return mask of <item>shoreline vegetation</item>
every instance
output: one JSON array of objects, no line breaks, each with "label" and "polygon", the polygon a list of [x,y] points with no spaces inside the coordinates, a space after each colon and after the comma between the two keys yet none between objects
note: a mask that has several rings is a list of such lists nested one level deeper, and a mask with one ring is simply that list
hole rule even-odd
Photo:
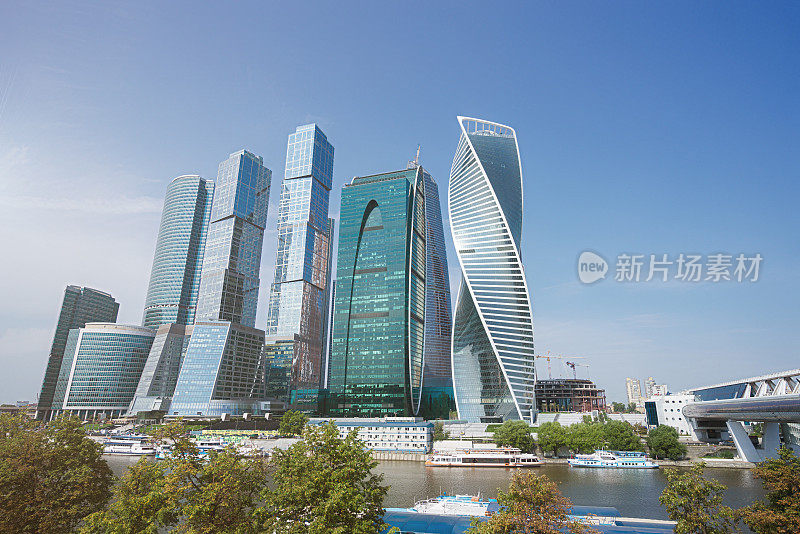
[{"label": "shoreline vegetation", "polygon": [[[342,440],[335,424],[305,425],[296,419],[293,424],[300,440],[286,450],[276,450],[269,460],[244,457],[232,446],[201,459],[186,427],[180,420],[155,429],[155,441],[171,444],[173,454],[160,461],[142,458],[119,477],[114,477],[102,455],[102,446],[89,438],[78,420],[66,418],[44,423],[23,416],[2,414],[0,418],[0,510],[0,532],[35,533],[127,534],[180,532],[186,534],[316,534],[325,532],[379,534],[391,531],[384,521],[383,502],[390,487],[374,469],[379,464],[353,431]],[[753,472],[765,488],[767,497],[735,510],[722,504],[726,486],[703,475],[706,464],[700,462],[688,469],[666,468],[667,484],[659,499],[678,533],[739,533],[742,523],[757,533],[800,533],[800,460],[790,449],[782,448],[778,458],[759,463]],[[484,520],[474,519],[470,532],[474,534],[520,531],[543,533],[571,532],[577,534],[593,532],[591,527],[569,517],[566,512],[572,504],[546,475],[530,470],[514,470],[508,491],[500,490],[501,511]]]}]

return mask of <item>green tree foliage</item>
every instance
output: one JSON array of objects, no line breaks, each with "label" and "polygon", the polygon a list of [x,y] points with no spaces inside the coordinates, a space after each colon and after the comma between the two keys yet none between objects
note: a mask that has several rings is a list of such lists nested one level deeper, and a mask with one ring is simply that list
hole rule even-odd
[{"label": "green tree foliage", "polygon": [[736,531],[736,522],[735,513],[731,508],[721,505],[725,486],[718,482],[705,479],[702,475],[704,467],[702,463],[694,466],[689,470],[670,469],[664,470],[668,480],[667,485],[659,498],[659,502],[664,506],[670,519],[677,522],[675,529],[676,534],[724,534]]},{"label": "green tree foliage", "polygon": [[444,425],[442,421],[436,421],[434,424],[433,437],[433,441],[440,441],[450,439],[450,433],[444,429]]},{"label": "green tree foliage", "polygon": [[800,461],[790,448],[782,447],[779,452],[779,459],[769,459],[757,465],[753,472],[756,477],[761,479],[766,492],[766,502],[760,501],[739,511],[740,515],[747,526],[757,533],[784,534],[795,534],[800,532]]},{"label": "green tree foliage", "polygon": [[685,445],[679,442],[678,437],[678,432],[672,427],[665,425],[661,425],[650,430],[646,439],[646,442],[653,456],[659,459],[668,458],[672,460],[679,460],[685,457],[687,450]]},{"label": "green tree foliage", "polygon": [[644,448],[633,426],[626,422],[613,420],[603,424],[603,432],[606,448],[613,450],[624,451],[642,451]]},{"label": "green tree foliage", "polygon": [[627,408],[627,412],[629,413],[633,413],[636,411],[637,405],[636,403],[630,403]]},{"label": "green tree foliage", "polygon": [[547,422],[539,426],[537,433],[537,438],[539,445],[545,453],[551,451],[553,455],[557,455],[559,448],[567,445],[568,441],[568,429],[564,427],[558,422]]},{"label": "green tree foliage", "polygon": [[617,413],[623,413],[626,411],[626,407],[624,403],[618,402],[612,402],[612,412]]},{"label": "green tree foliage", "polygon": [[24,416],[2,414],[0,418],[0,516],[0,532],[49,534],[71,532],[85,516],[103,508],[111,496],[110,489],[113,482],[113,474],[105,461],[101,458],[102,447],[86,437],[79,420],[70,418],[61,418],[46,424],[41,424]]},{"label": "green tree foliage", "polygon": [[298,411],[286,411],[282,417],[280,422],[279,431],[282,435],[301,435],[309,419],[307,415]]},{"label": "green tree foliage", "polygon": [[581,534],[596,532],[583,524],[568,518],[568,512],[573,504],[560,493],[556,484],[543,475],[518,470],[514,473],[507,493],[499,492],[498,501],[502,508],[485,522],[481,522],[476,518],[468,532],[472,534],[501,534],[508,533],[559,534],[566,532]]},{"label": "green tree foliage", "polygon": [[605,440],[603,429],[604,425],[597,423],[579,423],[570,426],[568,431],[567,446],[573,451],[577,453],[591,453],[598,449],[604,448]]},{"label": "green tree foliage", "polygon": [[232,447],[219,453],[213,452],[205,459],[199,459],[194,443],[188,438],[185,426],[179,422],[160,427],[156,432],[159,442],[173,444],[172,456],[155,464],[144,459],[130,469],[115,488],[113,503],[109,508],[88,518],[84,533],[132,534],[142,532],[153,534],[166,531],[190,534],[247,534],[256,532],[253,517],[262,490],[266,483],[266,472],[260,460],[242,458]]},{"label": "green tree foliage", "polygon": [[373,534],[384,530],[382,502],[389,488],[382,484],[383,476],[371,472],[378,465],[353,430],[344,440],[340,439],[337,427],[332,422],[324,425],[310,425],[304,430],[302,440],[285,451],[277,451],[272,459],[273,483],[270,488],[263,491],[264,508],[257,513],[262,531],[279,534],[313,534],[334,533]]},{"label": "green tree foliage", "polygon": [[507,421],[495,429],[494,434],[494,441],[498,446],[507,447],[514,447],[518,448],[524,452],[532,452],[535,448],[536,443],[531,433],[531,427],[523,421],[515,420]]}]

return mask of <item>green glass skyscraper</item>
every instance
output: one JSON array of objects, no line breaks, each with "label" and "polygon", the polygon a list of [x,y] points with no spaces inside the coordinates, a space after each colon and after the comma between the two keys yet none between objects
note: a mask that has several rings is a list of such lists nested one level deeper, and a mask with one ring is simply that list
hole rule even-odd
[{"label": "green glass skyscraper", "polygon": [[[441,295],[448,300],[446,314],[426,310],[426,291],[442,291],[439,283],[425,282],[429,271],[428,255],[435,251],[444,255],[444,250],[429,245],[440,237],[429,236],[429,230],[437,228],[427,220],[441,209],[426,210],[426,184],[429,190],[433,181],[420,165],[411,164],[408,169],[365,177],[356,177],[343,190],[342,199],[329,387],[327,410],[333,416],[390,416],[421,415],[426,351],[426,343],[432,347],[445,347],[445,353],[429,356],[446,364],[450,360],[445,345],[426,338],[426,321],[442,321],[449,326],[449,293]],[[442,332],[443,328],[431,328],[429,333]],[[430,196],[438,205],[438,194]],[[446,392],[451,385],[441,384]]]}]

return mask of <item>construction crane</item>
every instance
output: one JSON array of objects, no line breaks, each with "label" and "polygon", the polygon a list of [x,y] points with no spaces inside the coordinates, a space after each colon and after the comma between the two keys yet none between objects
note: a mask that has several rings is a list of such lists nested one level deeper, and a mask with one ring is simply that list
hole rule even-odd
[{"label": "construction crane", "polygon": [[[588,369],[589,365],[587,364],[578,363],[569,361],[566,361],[565,364],[573,369],[573,378],[577,380],[576,371],[576,366],[580,366],[588,368],[587,369],[587,380],[588,378]],[[576,358],[578,357],[572,357],[574,358],[572,359]]]},{"label": "construction crane", "polygon": [[548,378],[552,380],[551,367],[551,358],[563,359],[563,356],[552,355],[549,350],[543,355],[535,355],[535,358],[546,359],[548,368]]}]

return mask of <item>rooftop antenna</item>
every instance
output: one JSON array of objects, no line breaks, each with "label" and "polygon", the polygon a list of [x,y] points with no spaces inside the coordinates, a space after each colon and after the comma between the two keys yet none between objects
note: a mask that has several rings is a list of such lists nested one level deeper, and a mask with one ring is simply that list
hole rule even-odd
[{"label": "rooftop antenna", "polygon": [[416,153],[415,160],[414,160],[417,165],[419,165],[420,159],[421,144],[418,144],[418,147]]},{"label": "rooftop antenna", "polygon": [[420,154],[421,146],[419,143],[418,146],[414,160],[409,160],[407,168],[410,169],[415,168],[420,166]]}]

